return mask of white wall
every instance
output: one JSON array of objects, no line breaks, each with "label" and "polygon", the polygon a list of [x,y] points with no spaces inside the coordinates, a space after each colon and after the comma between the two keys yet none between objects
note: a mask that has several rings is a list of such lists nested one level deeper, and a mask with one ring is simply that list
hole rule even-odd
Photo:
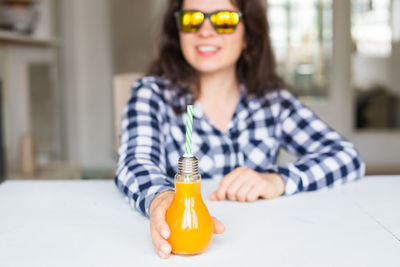
[{"label": "white wall", "polygon": [[65,159],[81,164],[85,168],[110,167],[114,166],[113,150],[112,95],[112,65],[111,60],[109,0],[60,0],[58,8],[60,16],[61,54],[60,58],[61,62],[60,70],[62,74],[64,113],[64,139]]}]

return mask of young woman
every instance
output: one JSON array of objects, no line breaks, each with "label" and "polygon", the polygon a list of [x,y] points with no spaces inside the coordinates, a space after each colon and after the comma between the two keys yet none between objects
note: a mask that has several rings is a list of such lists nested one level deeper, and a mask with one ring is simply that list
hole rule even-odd
[{"label": "young woman", "polygon": [[[193,153],[199,160],[199,171],[204,179],[211,178],[220,180],[219,188],[210,196],[211,200],[254,201],[258,199],[272,199],[284,194],[289,195],[304,191],[316,190],[360,178],[364,173],[364,165],[354,146],[322,121],[287,90],[275,70],[275,64],[268,34],[268,27],[264,9],[259,0],[170,0],[165,14],[159,57],[153,64],[149,75],[136,82],[132,89],[132,95],[126,107],[122,122],[121,143],[115,181],[118,187],[128,198],[131,204],[143,214],[150,217],[151,236],[157,253],[163,258],[168,258],[171,248],[167,240],[170,233],[165,218],[165,213],[173,198],[174,176],[177,172],[178,158],[184,154],[186,105],[194,103],[193,134]],[[295,163],[277,166],[276,159],[281,146],[299,158]],[[224,232],[224,225],[213,217],[215,233]]]}]

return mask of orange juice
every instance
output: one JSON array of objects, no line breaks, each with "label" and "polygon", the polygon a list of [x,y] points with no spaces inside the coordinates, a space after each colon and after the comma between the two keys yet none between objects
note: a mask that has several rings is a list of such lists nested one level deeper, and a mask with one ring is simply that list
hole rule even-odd
[{"label": "orange juice", "polygon": [[172,247],[172,253],[183,255],[193,255],[201,253],[207,248],[211,241],[213,233],[213,223],[207,208],[204,203],[201,196],[201,179],[194,181],[192,180],[188,182],[180,181],[175,180],[175,196],[169,208],[166,213],[166,220],[171,230],[171,234],[168,240]]}]

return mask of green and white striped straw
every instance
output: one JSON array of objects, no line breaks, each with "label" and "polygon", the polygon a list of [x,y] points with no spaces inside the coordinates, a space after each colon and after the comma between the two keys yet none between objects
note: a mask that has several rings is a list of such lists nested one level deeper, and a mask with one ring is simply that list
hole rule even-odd
[{"label": "green and white striped straw", "polygon": [[193,116],[193,105],[188,105],[187,108],[186,130],[186,137],[185,150],[185,154],[188,155],[192,155],[192,134]]},{"label": "green and white striped straw", "polygon": [[[191,156],[192,154],[192,135],[193,115],[193,106],[188,104],[187,109],[186,128],[186,133],[185,152],[185,156]],[[189,183],[190,181],[190,177],[185,175],[184,178],[185,183]]]}]

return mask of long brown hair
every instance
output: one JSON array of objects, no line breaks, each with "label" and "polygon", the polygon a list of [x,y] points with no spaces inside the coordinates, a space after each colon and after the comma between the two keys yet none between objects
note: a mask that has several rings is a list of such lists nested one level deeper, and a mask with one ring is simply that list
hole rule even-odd
[{"label": "long brown hair", "polygon": [[[248,94],[253,94],[260,96],[270,91],[276,90],[285,87],[285,82],[276,74],[276,65],[271,45],[269,34],[269,27],[267,21],[265,9],[259,0],[232,0],[233,4],[243,13],[245,30],[245,39],[246,47],[243,51],[236,65],[236,74],[239,82],[245,84]],[[167,9],[164,18],[162,32],[160,38],[160,45],[158,58],[151,65],[148,74],[162,76],[168,79],[173,85],[177,85],[181,90],[188,91],[190,86],[193,86],[195,97],[199,92],[199,80],[197,71],[187,63],[182,53],[179,40],[179,34],[174,16],[174,12],[181,9],[184,0],[169,0]]]}]

